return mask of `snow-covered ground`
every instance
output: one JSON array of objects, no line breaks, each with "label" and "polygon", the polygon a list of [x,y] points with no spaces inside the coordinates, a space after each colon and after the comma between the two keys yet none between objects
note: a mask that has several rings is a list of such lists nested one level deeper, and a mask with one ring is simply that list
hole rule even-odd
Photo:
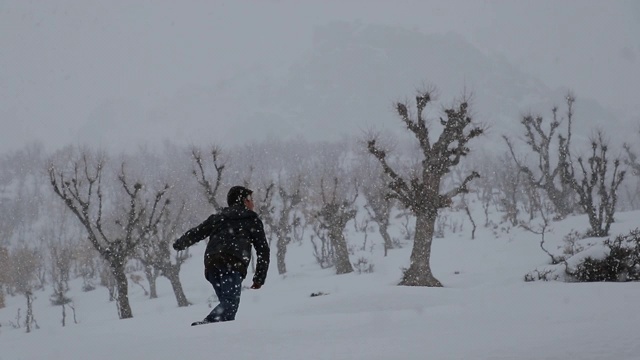
[{"label": "snow-covered ground", "polygon": [[[190,322],[203,318],[210,310],[209,303],[213,291],[202,275],[201,256],[205,243],[194,246],[194,256],[182,269],[181,278],[188,298],[194,306],[179,309],[167,280],[158,280],[159,299],[148,300],[139,286],[132,284],[130,297],[134,319],[118,320],[115,304],[109,301],[104,287],[88,293],[81,292],[79,283],[74,282],[70,294],[74,300],[78,323],[74,324],[69,313],[66,328],[61,326],[61,311],[49,303],[50,290],[36,292],[34,314],[40,328],[30,333],[11,327],[19,308],[25,308],[24,297],[8,297],[6,308],[0,310],[0,360],[34,359],[276,359],[280,360],[325,359],[640,359],[637,310],[640,288],[639,283],[599,283],[523,282],[524,275],[535,268],[547,266],[549,258],[539,247],[540,236],[521,229],[513,229],[495,236],[493,231],[479,227],[472,241],[468,222],[464,230],[434,241],[431,266],[445,288],[396,287],[402,268],[407,266],[411,247],[409,242],[404,248],[392,250],[385,259],[379,247],[370,254],[370,260],[375,266],[373,273],[335,276],[332,269],[321,270],[313,263],[308,246],[291,245],[288,257],[289,274],[285,278],[278,276],[274,260],[265,286],[259,290],[244,290],[237,321],[193,327]],[[587,219],[581,216],[552,224],[546,236],[548,248],[557,252],[563,236],[572,229],[587,230]],[[640,212],[617,214],[612,234],[624,233],[640,225]],[[314,297],[309,296],[318,292],[327,294]]]}]

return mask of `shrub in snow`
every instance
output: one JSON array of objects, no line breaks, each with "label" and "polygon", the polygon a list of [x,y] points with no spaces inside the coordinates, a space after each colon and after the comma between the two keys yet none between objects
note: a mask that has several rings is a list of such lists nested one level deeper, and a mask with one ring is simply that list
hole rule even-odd
[{"label": "shrub in snow", "polygon": [[50,296],[50,301],[53,306],[59,306],[67,304],[71,302],[72,300],[63,293],[61,292],[56,292]]},{"label": "shrub in snow", "polygon": [[370,263],[368,259],[364,257],[360,257],[357,261],[357,262],[353,263],[354,268],[359,274],[366,273],[373,273],[374,269],[374,264]]},{"label": "shrub in snow", "polygon": [[588,257],[573,270],[571,274],[577,281],[582,282],[607,281],[636,281],[640,280],[640,230],[636,229],[625,235],[619,235],[614,240],[609,239],[605,240],[604,244],[609,250],[607,255],[602,259]]},{"label": "shrub in snow", "polygon": [[96,289],[95,285],[91,282],[87,282],[83,284],[82,289],[83,292],[88,292],[92,291]]},{"label": "shrub in snow", "polygon": [[563,239],[564,245],[562,248],[563,254],[568,256],[572,256],[584,250],[585,246],[579,242],[581,239],[585,238],[585,235],[581,233],[576,230],[572,229],[572,231],[566,235],[565,235]]},{"label": "shrub in snow", "polygon": [[536,269],[529,273],[525,275],[524,279],[526,282],[530,282],[539,280],[546,281],[551,281],[558,280],[561,276],[552,269],[545,269],[541,271]]},{"label": "shrub in snow", "polygon": [[541,280],[545,281],[554,280],[573,282],[618,281],[640,281],[640,230],[636,229],[625,235],[619,235],[614,239],[607,239],[591,245],[581,251],[557,264],[535,269],[524,276],[525,281],[532,281]]}]

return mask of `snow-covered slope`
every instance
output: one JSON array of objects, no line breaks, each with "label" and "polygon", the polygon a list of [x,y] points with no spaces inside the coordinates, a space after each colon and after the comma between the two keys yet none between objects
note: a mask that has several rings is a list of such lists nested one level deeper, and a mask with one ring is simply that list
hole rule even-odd
[{"label": "snow-covered slope", "polygon": [[[467,221],[461,230],[434,241],[432,261],[433,270],[445,288],[416,288],[395,286],[410,253],[410,244],[383,257],[381,248],[375,247],[368,259],[375,265],[373,273],[335,276],[331,269],[321,270],[312,262],[308,245],[292,245],[289,254],[289,275],[278,277],[275,265],[271,268],[266,286],[259,290],[244,290],[236,322],[190,327],[190,322],[202,318],[209,310],[212,290],[203,278],[200,258],[205,244],[196,245],[194,257],[184,266],[181,277],[187,296],[194,306],[178,309],[167,280],[159,280],[159,299],[148,300],[137,285],[130,286],[134,319],[117,320],[115,304],[108,302],[104,287],[88,293],[79,292],[80,283],[71,284],[78,323],[74,324],[68,315],[66,328],[60,325],[61,311],[48,303],[49,291],[36,292],[35,315],[40,328],[29,334],[9,326],[26,300],[10,296],[6,309],[0,309],[0,359],[256,359],[575,359],[639,359],[640,349],[635,332],[637,319],[635,311],[640,292],[639,283],[595,283],[523,282],[524,273],[548,262],[548,258],[539,248],[539,236],[521,229],[513,229],[496,237],[491,229],[479,228],[474,240],[470,240],[470,225]],[[574,217],[551,225],[546,236],[550,250],[560,245],[562,237],[572,229],[586,230],[586,217]],[[623,232],[636,227],[639,212],[619,214],[613,233]],[[373,233],[368,241],[379,241]],[[310,297],[319,291],[327,295]],[[351,237],[353,244],[362,238]]]}]

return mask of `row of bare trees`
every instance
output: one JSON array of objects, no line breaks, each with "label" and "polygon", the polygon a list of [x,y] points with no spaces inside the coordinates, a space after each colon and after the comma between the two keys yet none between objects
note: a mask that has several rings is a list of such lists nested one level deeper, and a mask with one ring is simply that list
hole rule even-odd
[{"label": "row of bare trees", "polygon": [[[533,191],[540,190],[555,208],[556,219],[562,219],[573,213],[585,213],[588,217],[590,228],[586,235],[598,237],[608,236],[611,224],[615,221],[614,215],[618,201],[618,190],[624,179],[626,172],[620,168],[622,161],[618,158],[611,160],[609,156],[609,144],[602,130],[596,130],[590,141],[590,151],[585,155],[572,156],[572,143],[571,145],[575,98],[570,92],[566,97],[566,114],[560,117],[557,106],[551,109],[552,116],[548,126],[541,115],[525,115],[521,121],[525,129],[525,142],[536,158],[533,165],[529,165],[516,155],[513,142],[505,135],[504,138],[517,169],[518,179],[522,178],[531,192],[528,198],[532,200],[531,215],[542,208]],[[626,163],[632,167],[636,162],[635,155],[629,144],[621,144],[627,154]],[[564,121],[566,124],[566,130],[555,135]]]},{"label": "row of bare trees", "polygon": [[[40,160],[28,162],[35,169],[46,169],[47,186],[37,183],[38,173],[11,175],[0,173],[0,211],[34,218],[29,221],[8,221],[9,217],[0,217],[0,257],[19,256],[21,247],[10,244],[9,239],[25,239],[32,235],[50,245],[51,281],[56,299],[65,304],[71,267],[89,289],[95,276],[101,276],[101,283],[109,287],[121,318],[133,317],[128,295],[131,263],[138,264],[149,285],[149,297],[157,297],[156,280],[161,275],[169,279],[179,307],[189,304],[179,279],[181,265],[190,258],[188,252],[174,252],[169,246],[182,232],[223,207],[225,190],[236,183],[255,189],[260,214],[275,252],[278,274],[287,274],[287,246],[309,239],[315,260],[322,267],[334,267],[337,275],[354,271],[347,227],[359,217],[377,225],[385,255],[396,243],[388,231],[394,224],[394,211],[416,219],[412,235],[413,244],[409,264],[399,284],[414,286],[442,286],[430,268],[431,247],[436,231],[439,210],[450,206],[458,199],[470,217],[468,203],[457,196],[471,191],[483,208],[485,215],[484,226],[490,226],[489,214],[491,206],[504,214],[504,222],[516,226],[523,221],[522,212],[528,213],[530,220],[546,202],[552,204],[557,220],[574,213],[588,213],[592,236],[605,236],[614,219],[619,187],[625,178],[620,161],[608,159],[609,148],[601,133],[593,139],[588,157],[574,156],[571,141],[574,98],[568,95],[566,116],[560,116],[556,108],[552,109],[552,119],[548,127],[542,116],[523,116],[525,150],[519,150],[518,143],[505,136],[506,148],[503,157],[488,159],[471,155],[471,142],[483,134],[483,128],[472,120],[468,102],[464,100],[445,110],[439,119],[429,119],[426,115],[433,104],[430,92],[419,92],[413,104],[397,102],[395,109],[401,124],[406,128],[415,145],[403,149],[378,133],[356,142],[348,140],[331,143],[281,142],[260,144],[226,151],[214,145],[207,152],[199,148],[183,149],[169,144],[162,155],[142,148],[137,155],[124,155],[115,161],[106,153],[87,148],[64,148],[46,160],[37,146],[25,152]],[[34,225],[45,207],[46,188],[65,208],[54,221]],[[0,280],[0,306],[6,293],[18,291],[20,280],[6,278],[10,271],[3,271]],[[627,166],[640,169],[631,146],[625,145]],[[19,193],[6,191],[13,184],[27,184],[35,180],[34,186],[21,186]],[[534,161],[517,154],[528,149],[535,155]],[[73,232],[67,230],[70,215],[78,226]],[[19,200],[26,196],[31,198],[28,211]],[[42,271],[33,270],[33,279],[43,278]],[[102,261],[91,260],[92,256],[80,254],[97,254]],[[107,265],[96,271],[96,262]],[[564,133],[560,132],[563,121],[567,125]]]},{"label": "row of bare trees", "polygon": [[[65,165],[50,164],[48,172],[52,188],[85,229],[89,241],[100,256],[109,266],[116,283],[118,312],[121,319],[133,317],[128,298],[128,282],[125,270],[128,261],[138,254],[138,258],[145,266],[151,284],[153,279],[153,265],[160,269],[166,261],[162,250],[154,251],[154,243],[169,242],[174,236],[163,240],[160,234],[159,224],[170,222],[168,207],[170,201],[165,197],[170,186],[166,184],[155,191],[148,189],[142,182],[131,181],[127,178],[125,161],[121,165],[120,172],[117,177],[122,187],[122,195],[113,199],[105,198],[103,181],[106,158],[106,154],[83,151],[77,159],[73,159]],[[183,294],[175,294],[180,303],[185,298]],[[181,286],[177,290],[181,292]]]}]

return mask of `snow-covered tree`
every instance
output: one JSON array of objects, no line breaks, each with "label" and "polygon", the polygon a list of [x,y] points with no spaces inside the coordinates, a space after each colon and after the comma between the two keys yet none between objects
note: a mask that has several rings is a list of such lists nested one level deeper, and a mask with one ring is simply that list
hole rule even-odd
[{"label": "snow-covered tree", "polygon": [[[574,197],[575,193],[572,188],[567,182],[561,180],[563,167],[570,155],[573,115],[573,105],[575,98],[570,94],[566,95],[567,108],[566,118],[558,117],[558,107],[552,108],[552,119],[547,127],[543,117],[539,115],[526,115],[522,117],[521,122],[525,129],[525,141],[536,157],[534,166],[530,166],[517,158],[514,146],[508,137],[504,136],[513,158],[528,184],[532,187],[543,190],[556,209],[558,219],[563,219],[574,211]],[[558,144],[554,146],[557,131],[566,119],[566,135],[558,134]]]},{"label": "snow-covered tree", "polygon": [[609,147],[602,132],[597,132],[596,136],[591,140],[591,154],[586,160],[581,156],[576,159],[578,166],[578,174],[572,161],[568,158],[563,164],[562,181],[568,185],[578,194],[579,200],[578,204],[588,217],[590,226],[589,235],[596,237],[608,236],[610,227],[614,220],[614,216],[617,200],[617,190],[624,179],[626,171],[620,169],[620,159],[614,159],[612,163],[613,167],[609,169],[611,164],[608,154]]},{"label": "snow-covered tree", "polygon": [[[65,165],[55,164],[52,159],[48,168],[49,177],[53,190],[77,218],[86,230],[89,241],[109,266],[116,283],[118,311],[121,319],[133,317],[128,297],[128,282],[125,271],[125,266],[142,240],[149,236],[153,229],[153,225],[166,209],[167,203],[163,199],[168,189],[167,185],[145,198],[151,192],[140,182],[131,183],[127,178],[124,161],[117,178],[123,192],[119,195],[105,193],[103,186],[103,180],[107,159],[105,154],[98,152],[93,154],[85,148],[76,156],[72,156]],[[114,217],[108,217],[109,212]],[[107,206],[111,211],[107,212]]]},{"label": "snow-covered tree", "polygon": [[467,183],[480,175],[475,172],[470,173],[459,186],[445,193],[441,192],[441,180],[451,169],[459,163],[461,158],[469,153],[468,142],[484,132],[480,127],[468,127],[473,123],[469,113],[468,102],[463,101],[457,106],[445,110],[446,119],[440,118],[440,122],[443,127],[441,134],[436,141],[432,143],[429,126],[423,112],[431,100],[431,93],[421,91],[416,97],[417,112],[414,118],[405,103],[398,102],[395,108],[402,122],[418,141],[422,157],[421,168],[416,170],[407,180],[394,169],[387,159],[387,152],[378,145],[375,138],[368,139],[368,151],[376,157],[391,180],[388,185],[391,196],[397,199],[416,216],[416,228],[409,268],[405,271],[400,285],[419,286],[443,286],[433,275],[430,266],[431,248],[438,209],[450,206],[453,196],[467,191]]}]

